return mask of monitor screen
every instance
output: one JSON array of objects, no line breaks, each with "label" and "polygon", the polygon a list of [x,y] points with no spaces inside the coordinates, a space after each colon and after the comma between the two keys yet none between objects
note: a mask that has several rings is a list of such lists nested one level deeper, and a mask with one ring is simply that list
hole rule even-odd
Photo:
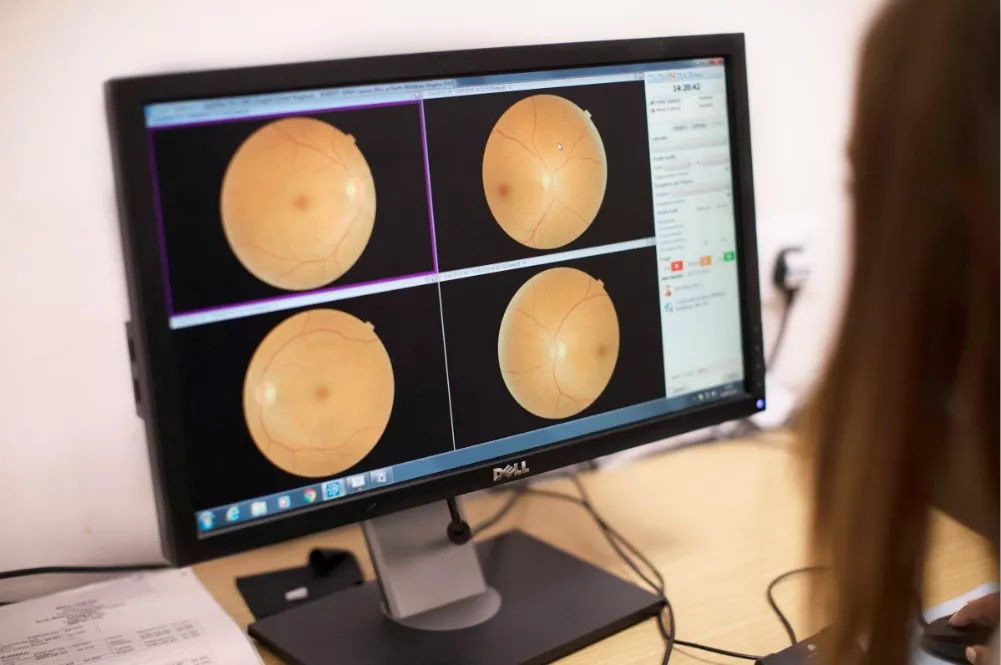
[{"label": "monitor screen", "polygon": [[658,417],[745,392],[726,72],[723,58],[700,59],[393,83],[154,103],[144,107],[171,341],[178,370],[184,454],[195,509],[190,527],[205,538],[342,501],[352,496]]}]

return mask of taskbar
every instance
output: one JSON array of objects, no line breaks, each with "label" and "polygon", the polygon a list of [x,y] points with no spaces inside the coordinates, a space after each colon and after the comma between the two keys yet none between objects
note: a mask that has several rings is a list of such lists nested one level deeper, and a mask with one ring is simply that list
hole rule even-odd
[{"label": "taskbar", "polygon": [[[744,392],[744,381],[736,381],[677,396],[659,399],[590,416],[524,433],[383,468],[326,480],[289,490],[196,512],[197,533],[200,539],[223,534],[233,530],[317,508],[362,493],[543,447],[548,445],[725,399]],[[764,410],[764,400],[758,400],[757,409]]]}]

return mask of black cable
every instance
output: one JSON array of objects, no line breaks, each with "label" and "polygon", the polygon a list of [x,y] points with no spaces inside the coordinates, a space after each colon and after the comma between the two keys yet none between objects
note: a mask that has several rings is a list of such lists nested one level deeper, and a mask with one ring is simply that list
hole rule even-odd
[{"label": "black cable", "polygon": [[[663,607],[657,617],[657,625],[665,641],[664,665],[668,664],[675,645],[683,646],[733,658],[755,661],[762,657],[676,639],[676,622],[673,608],[666,594],[665,581],[662,574],[651,561],[600,515],[591,501],[585,486],[578,476],[568,473],[569,480],[574,483],[580,497],[553,491],[528,487],[520,488],[515,493],[495,515],[475,527],[473,531],[479,533],[500,521],[524,495],[529,494],[573,503],[586,509],[616,554],[661,600]],[[641,569],[640,565],[646,568],[646,573]]]},{"label": "black cable", "polygon": [[779,607],[774,598],[773,591],[775,587],[783,581],[795,575],[825,571],[828,568],[821,566],[809,566],[791,570],[780,575],[771,581],[768,586],[766,592],[766,597],[769,604],[786,631],[793,646],[799,642],[791,623]]},{"label": "black cable", "polygon": [[[769,604],[786,631],[792,644],[796,645],[799,641],[790,621],[778,606],[773,594],[774,588],[783,581],[795,575],[820,572],[826,572],[831,569],[826,566],[809,566],[788,571],[777,577],[767,586],[766,597]],[[916,589],[914,593],[916,612],[916,620],[922,629],[927,629],[928,623],[924,616],[922,597],[920,591]]]},{"label": "black cable", "polygon": [[473,533],[468,523],[463,520],[454,497],[446,498],[446,503],[450,513],[450,521],[446,530],[446,535],[450,542],[457,545],[462,545],[468,542],[472,537]]},{"label": "black cable", "polygon": [[471,529],[471,534],[475,536],[492,527],[502,520],[515,506],[524,494],[524,488],[516,488],[505,504],[492,516]]},{"label": "black cable", "polygon": [[785,291],[785,301],[784,306],[776,336],[771,349],[768,354],[766,361],[766,370],[771,370],[779,356],[788,326],[790,316],[798,290]]},{"label": "black cable", "polygon": [[657,622],[662,634],[665,639],[665,652],[662,661],[662,665],[668,665],[671,657],[676,640],[675,636],[676,632],[675,616],[674,611],[666,594],[662,594],[662,600],[668,616],[669,622],[669,626],[664,626],[664,611],[658,612]]},{"label": "black cable", "polygon": [[[669,627],[663,625],[663,611],[658,615],[658,622],[667,645],[663,663],[668,663],[674,646],[678,645],[736,658],[757,661],[760,657],[677,639],[674,612],[666,593],[666,586],[664,578],[654,564],[623,536],[616,530],[597,512],[581,479],[575,475],[570,475],[570,479],[575,485],[581,497],[580,503],[587,509],[621,559],[659,595],[667,612],[670,623]],[[638,566],[625,555],[615,541],[628,550],[656,577],[656,583],[652,582],[638,570]]]},{"label": "black cable", "polygon": [[[558,492],[529,488],[526,493],[562,500],[580,505],[586,509],[597,524],[603,535],[616,553],[646,585],[660,594],[664,595],[665,583],[663,577],[652,564],[605,521],[597,512],[586,498],[578,498]],[[651,570],[656,581],[650,579],[622,549],[618,541],[637,555],[641,562]],[[579,484],[578,489],[583,486]]]},{"label": "black cable", "polygon": [[[29,576],[57,574],[87,574],[128,573],[161,570],[171,567],[167,564],[131,564],[129,565],[99,566],[52,566],[5,571],[0,571],[0,581]],[[0,601],[0,607],[11,605],[15,602]]]},{"label": "black cable", "polygon": [[760,657],[708,646],[702,645],[681,640],[675,640],[675,644],[679,646],[683,646],[730,657],[736,659],[740,659],[758,661]]},{"label": "black cable", "polygon": [[455,522],[462,520],[461,515],[458,509],[456,501],[454,497],[450,497],[446,499],[446,504],[448,508],[450,515],[451,520]]},{"label": "black cable", "polygon": [[[766,360],[766,369],[770,370],[777,359],[784,339],[790,314],[796,297],[809,277],[809,267],[803,259],[804,253],[804,248],[799,246],[790,246],[782,249],[777,256],[774,263],[772,274],[772,283],[785,297],[784,308],[775,340]],[[795,255],[801,257],[799,262],[792,259]]]},{"label": "black cable", "polygon": [[89,574],[138,572],[165,569],[171,567],[166,564],[134,564],[130,565],[100,566],[54,566],[5,571],[0,571],[0,580],[4,580],[29,576],[55,574]]},{"label": "black cable", "polygon": [[[653,563],[647,558],[598,514],[583,483],[578,476],[574,475],[569,478],[576,487],[584,506],[588,509],[594,519],[598,520],[602,530],[606,532],[606,539],[610,535],[614,537],[640,561],[656,577],[656,584],[648,582],[648,584],[662,595],[666,595],[666,583],[662,575]],[[625,558],[621,552],[616,548],[621,558]]]}]

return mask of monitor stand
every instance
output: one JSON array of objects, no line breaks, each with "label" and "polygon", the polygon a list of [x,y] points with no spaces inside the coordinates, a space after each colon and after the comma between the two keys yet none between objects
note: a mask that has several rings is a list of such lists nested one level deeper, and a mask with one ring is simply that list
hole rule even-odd
[{"label": "monitor stand", "polygon": [[236,579],[236,586],[255,619],[263,619],[300,605],[307,601],[335,593],[364,582],[361,571],[353,554],[344,550],[318,548],[311,551],[306,566],[241,577]]},{"label": "monitor stand", "polygon": [[445,536],[451,516],[443,502],[370,520],[363,527],[378,581],[347,589],[251,624],[249,634],[291,665],[328,665],[335,662],[369,665],[431,664],[436,665],[514,665],[549,662],[656,615],[662,605],[657,596],[521,532],[511,532],[479,544],[454,545]]}]

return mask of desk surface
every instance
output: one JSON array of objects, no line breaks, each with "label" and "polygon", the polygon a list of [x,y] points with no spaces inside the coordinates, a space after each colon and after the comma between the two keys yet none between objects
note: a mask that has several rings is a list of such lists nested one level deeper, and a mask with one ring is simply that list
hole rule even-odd
[{"label": "desk surface", "polygon": [[[600,513],[657,565],[667,581],[668,593],[675,610],[678,638],[759,655],[773,652],[787,646],[787,636],[766,603],[764,594],[767,583],[783,572],[806,564],[806,468],[788,436],[699,446],[647,458],[625,466],[582,476]],[[202,564],[193,569],[208,589],[243,628],[253,619],[234,585],[235,577],[302,565],[310,548],[322,545],[353,550],[368,580],[373,576],[360,528],[354,526]],[[524,498],[506,518],[483,537],[516,527],[629,580],[635,578],[609,547],[585,511],[572,504],[534,496]],[[985,541],[944,516],[936,516],[928,576],[927,605],[933,606],[996,578]],[[664,645],[652,619],[568,657],[562,665],[594,665],[600,663],[661,663]],[[810,634],[805,577],[790,579],[776,590],[776,597],[802,636]],[[463,504],[466,518],[472,525],[493,513],[506,500],[506,492],[475,496]],[[705,654],[678,647],[671,661],[677,665],[706,663]],[[541,485],[550,489],[573,492],[571,483],[559,478]],[[261,650],[266,665],[281,665],[278,657]],[[713,656],[711,662],[729,662],[726,658]]]}]

